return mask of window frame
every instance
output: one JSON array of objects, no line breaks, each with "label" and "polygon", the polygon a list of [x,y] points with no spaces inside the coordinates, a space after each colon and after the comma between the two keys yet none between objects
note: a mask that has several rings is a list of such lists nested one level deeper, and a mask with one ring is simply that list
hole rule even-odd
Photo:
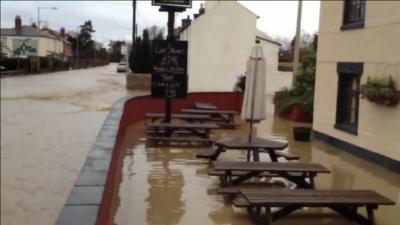
[{"label": "window frame", "polygon": [[[337,90],[337,94],[336,111],[334,128],[344,131],[348,133],[356,135],[358,134],[359,114],[360,93],[361,91],[360,83],[361,77],[363,73],[363,63],[357,63],[339,62],[337,65],[338,85]],[[340,103],[343,98],[342,97],[343,85],[342,76],[351,76],[355,78],[357,82],[357,87],[356,94],[355,111],[355,121],[353,125],[353,123],[343,122],[343,107]]]},{"label": "window frame", "polygon": [[348,19],[349,15],[349,5],[352,1],[343,0],[343,9],[342,20],[342,24],[340,28],[342,31],[355,29],[359,29],[364,28],[365,24],[366,10],[367,1],[363,0],[363,16],[362,20],[356,21],[351,21],[351,23]]}]

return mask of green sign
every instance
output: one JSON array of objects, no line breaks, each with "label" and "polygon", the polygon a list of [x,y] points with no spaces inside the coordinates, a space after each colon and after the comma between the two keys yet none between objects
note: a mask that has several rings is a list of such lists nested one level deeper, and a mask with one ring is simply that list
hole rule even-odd
[{"label": "green sign", "polygon": [[190,0],[152,0],[152,5],[157,6],[168,6],[172,7],[187,8],[191,8],[191,5],[192,1]]},{"label": "green sign", "polygon": [[28,38],[29,39],[14,39],[13,42],[13,54],[17,56],[24,56],[33,55],[37,55],[37,48],[38,44],[36,43],[38,42],[37,40],[33,40]]}]

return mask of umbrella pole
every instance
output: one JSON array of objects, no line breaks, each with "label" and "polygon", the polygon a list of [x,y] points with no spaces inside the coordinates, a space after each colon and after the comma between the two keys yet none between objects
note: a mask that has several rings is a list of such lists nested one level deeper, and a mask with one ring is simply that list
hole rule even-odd
[{"label": "umbrella pole", "polygon": [[250,127],[248,139],[248,142],[251,143],[252,141],[253,126],[253,120],[250,120]]},{"label": "umbrella pole", "polygon": [[[248,139],[248,142],[251,143],[252,141],[253,125],[253,120],[250,120],[250,127]],[[248,149],[247,156],[247,161],[250,161],[251,149]]]}]

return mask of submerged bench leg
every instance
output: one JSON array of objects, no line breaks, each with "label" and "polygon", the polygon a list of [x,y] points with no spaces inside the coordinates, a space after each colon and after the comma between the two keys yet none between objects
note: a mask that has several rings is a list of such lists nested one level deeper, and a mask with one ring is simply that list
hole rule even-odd
[{"label": "submerged bench leg", "polygon": [[236,185],[238,185],[249,179],[253,177],[255,177],[261,174],[263,172],[261,171],[253,171],[255,172],[250,172],[244,175],[240,176],[236,177],[238,178],[232,179],[231,184]]},{"label": "submerged bench leg", "polygon": [[378,208],[377,207],[376,205],[369,206],[371,205],[367,205],[366,207],[368,219],[370,221],[371,225],[375,225],[376,224],[375,221],[374,210]]},{"label": "submerged bench leg", "polygon": [[208,160],[213,161],[217,160],[219,156],[223,150],[222,147],[217,147],[216,151],[215,152],[210,158],[210,159]]},{"label": "submerged bench leg", "polygon": [[263,224],[263,223],[260,218],[261,207],[255,206],[249,206],[248,208],[247,206],[247,211],[251,218],[255,224]]},{"label": "submerged bench leg", "polygon": [[297,188],[308,189],[312,189],[314,188],[312,184],[308,183],[305,179],[308,177],[306,175],[302,176],[290,176],[289,174],[285,173],[279,173],[282,177],[294,183],[299,187]]},{"label": "submerged bench leg", "polygon": [[275,221],[281,218],[286,216],[295,211],[302,208],[303,207],[299,205],[296,205],[292,206],[284,207],[277,211],[272,214],[272,220]]},{"label": "submerged bench leg", "polygon": [[357,207],[346,207],[330,206],[330,208],[342,215],[351,221],[354,221],[361,225],[373,225],[375,224],[368,219],[358,213],[357,212]]},{"label": "submerged bench leg", "polygon": [[265,207],[266,221],[266,225],[271,225],[273,220],[272,217],[271,210],[272,209],[268,206]]}]

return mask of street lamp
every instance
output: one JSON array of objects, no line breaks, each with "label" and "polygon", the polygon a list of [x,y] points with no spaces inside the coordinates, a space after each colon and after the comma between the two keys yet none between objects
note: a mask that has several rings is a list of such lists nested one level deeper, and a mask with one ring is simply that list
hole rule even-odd
[{"label": "street lamp", "polygon": [[41,23],[40,18],[40,10],[42,9],[46,9],[57,10],[57,8],[53,6],[54,7],[38,7],[37,12],[37,25],[40,30],[40,21]]}]

